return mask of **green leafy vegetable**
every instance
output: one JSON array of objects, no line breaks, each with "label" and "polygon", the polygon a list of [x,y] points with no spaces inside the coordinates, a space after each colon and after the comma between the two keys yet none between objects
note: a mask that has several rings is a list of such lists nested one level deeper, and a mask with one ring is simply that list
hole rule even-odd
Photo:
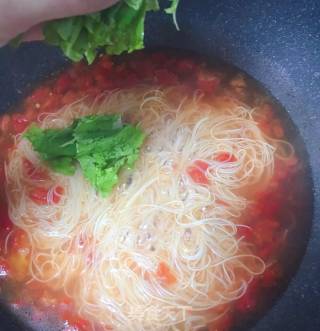
[{"label": "green leafy vegetable", "polygon": [[73,175],[76,169],[76,164],[78,161],[85,177],[95,188],[102,196],[107,196],[119,179],[118,176],[120,170],[124,167],[131,168],[134,164],[138,157],[140,149],[145,137],[141,130],[137,127],[123,124],[119,115],[95,115],[84,117],[75,121],[69,128],[63,129],[51,129],[43,130],[35,126],[31,126],[25,134],[25,137],[32,143],[33,147],[52,170],[67,175]]},{"label": "green leafy vegetable", "polygon": [[169,14],[173,15],[173,18],[175,26],[176,26],[177,30],[179,30],[179,27],[177,21],[176,14],[179,2],[179,0],[170,0],[171,2],[171,6],[166,9],[165,10],[166,13]]},{"label": "green leafy vegetable", "polygon": [[[46,41],[50,44],[60,47],[67,57],[76,62],[81,60],[85,57],[90,65],[96,57],[98,49],[103,48],[110,55],[133,51],[144,48],[144,25],[146,14],[150,11],[160,11],[159,0],[123,0],[112,7],[97,13],[56,20],[46,23],[43,30]],[[177,27],[176,14],[179,0],[170,0],[172,5],[164,11],[173,15],[174,21]]]}]

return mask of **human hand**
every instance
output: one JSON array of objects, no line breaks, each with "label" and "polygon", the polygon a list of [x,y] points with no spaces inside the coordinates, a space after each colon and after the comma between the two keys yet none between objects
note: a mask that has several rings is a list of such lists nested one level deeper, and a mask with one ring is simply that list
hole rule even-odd
[{"label": "human hand", "polygon": [[23,41],[42,39],[41,23],[50,20],[64,17],[73,16],[99,11],[112,5],[119,0],[0,0],[0,46],[5,44],[19,34],[23,34]]}]

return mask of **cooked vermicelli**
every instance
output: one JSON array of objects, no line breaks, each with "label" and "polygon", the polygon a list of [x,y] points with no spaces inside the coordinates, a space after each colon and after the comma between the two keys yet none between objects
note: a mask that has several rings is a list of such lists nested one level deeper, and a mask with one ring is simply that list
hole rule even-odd
[{"label": "cooked vermicelli", "polygon": [[[78,312],[93,323],[98,322],[115,330],[195,330],[218,318],[228,310],[228,303],[241,297],[254,277],[265,272],[265,261],[255,254],[251,244],[236,235],[239,227],[246,226],[240,223],[242,213],[249,206],[251,197],[269,183],[273,175],[275,158],[290,158],[292,150],[286,142],[269,138],[262,132],[257,123],[254,110],[235,101],[222,107],[205,101],[200,94],[186,95],[179,88],[155,89],[141,87],[104,94],[93,103],[81,100],[39,119],[42,128],[65,128],[75,119],[90,114],[122,114],[124,121],[138,124],[147,135],[141,155],[134,168],[122,171],[119,184],[108,198],[102,198],[87,181],[79,168],[74,176],[64,176],[48,170],[51,178],[41,184],[49,188],[48,205],[39,205],[30,198],[27,192],[31,179],[25,175],[24,160],[29,160],[41,170],[44,166],[28,140],[19,137],[6,165],[7,193],[10,217],[15,225],[27,233],[31,247],[30,275],[29,282],[39,281],[54,289],[61,289],[75,302]],[[50,203],[59,192],[58,187],[64,188],[58,203]],[[205,175],[206,181],[192,175],[194,169]],[[225,163],[221,155],[230,159]]]}]

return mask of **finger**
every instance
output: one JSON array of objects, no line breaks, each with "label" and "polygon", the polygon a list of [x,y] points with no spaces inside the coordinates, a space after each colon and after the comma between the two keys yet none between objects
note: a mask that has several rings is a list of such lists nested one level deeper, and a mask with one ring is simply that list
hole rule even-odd
[{"label": "finger", "polygon": [[[34,2],[33,15],[34,23],[38,23],[49,20],[70,16],[83,15],[81,14],[96,12],[111,6],[119,0],[53,0],[43,0],[41,1],[31,1]],[[22,2],[26,2],[26,6],[30,6],[30,0],[25,0]]]},{"label": "finger", "polygon": [[42,24],[38,24],[30,29],[23,35],[23,39],[22,40],[27,42],[28,41],[33,41],[45,39],[44,38],[42,30]]}]

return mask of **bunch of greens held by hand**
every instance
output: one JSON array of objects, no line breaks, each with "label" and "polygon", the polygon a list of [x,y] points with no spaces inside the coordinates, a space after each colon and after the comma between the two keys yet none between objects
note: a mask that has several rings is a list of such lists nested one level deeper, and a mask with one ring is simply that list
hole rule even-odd
[{"label": "bunch of greens held by hand", "polygon": [[[144,48],[144,26],[146,14],[150,11],[160,11],[159,0],[121,0],[120,2],[111,7],[96,13],[51,21],[45,24],[43,30],[45,41],[50,44],[60,47],[65,55],[73,61],[77,62],[85,58],[90,65],[97,56],[98,49],[104,48],[106,53],[112,55],[117,55],[127,51],[129,53],[133,51]],[[174,22],[177,28],[176,15],[179,0],[167,0],[171,2],[169,7],[164,10],[168,14],[173,15]]]}]

